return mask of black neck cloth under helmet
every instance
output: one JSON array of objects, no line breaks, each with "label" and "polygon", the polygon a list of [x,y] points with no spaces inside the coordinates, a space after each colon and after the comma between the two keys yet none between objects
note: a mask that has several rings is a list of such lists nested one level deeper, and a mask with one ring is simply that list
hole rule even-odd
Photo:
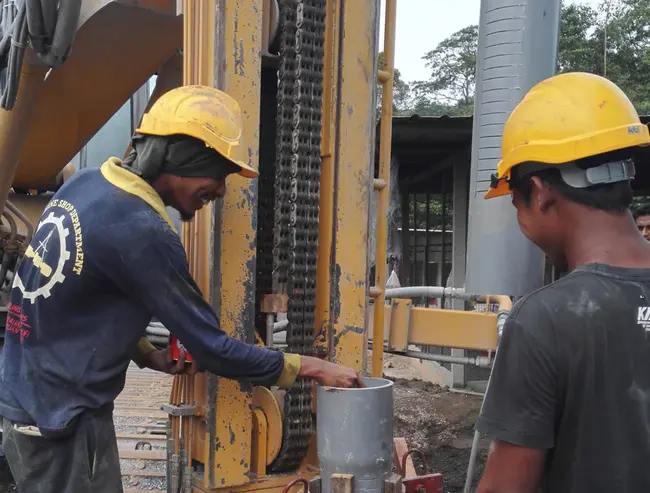
[{"label": "black neck cloth under helmet", "polygon": [[161,174],[170,174],[185,177],[203,177],[218,180],[225,179],[228,175],[239,171],[240,167],[223,157],[213,149],[206,146],[203,141],[184,135],[162,136],[142,135],[136,134],[132,140],[132,150],[122,164],[122,166],[152,184]]}]

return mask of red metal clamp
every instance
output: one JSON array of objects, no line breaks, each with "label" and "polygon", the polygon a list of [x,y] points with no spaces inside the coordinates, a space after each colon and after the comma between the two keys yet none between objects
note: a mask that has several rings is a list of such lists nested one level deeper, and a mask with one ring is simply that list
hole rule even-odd
[{"label": "red metal clamp", "polygon": [[424,474],[419,476],[415,476],[408,478],[404,476],[402,481],[405,488],[405,493],[443,493],[443,481],[442,474],[439,473],[429,474],[429,470],[428,463],[424,454],[419,449],[411,449],[402,457],[402,474],[405,475],[407,458],[413,453],[417,453],[421,459],[424,467]]}]

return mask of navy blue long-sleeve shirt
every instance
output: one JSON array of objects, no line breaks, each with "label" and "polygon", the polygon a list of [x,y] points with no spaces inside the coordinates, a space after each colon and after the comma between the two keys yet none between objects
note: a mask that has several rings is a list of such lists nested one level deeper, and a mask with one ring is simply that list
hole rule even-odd
[{"label": "navy blue long-sleeve shirt", "polygon": [[0,361],[0,415],[16,422],[37,425],[44,436],[62,434],[81,412],[110,405],[124,387],[127,367],[137,345],[152,317],[158,318],[183,344],[204,369],[221,376],[263,385],[290,386],[300,368],[295,357],[245,343],[230,337],[220,329],[218,317],[204,299],[189,272],[185,251],[160,198],[148,184],[131,172],[120,167],[120,161],[113,157],[99,169],[80,171],[55,194],[45,210],[13,283],[7,320],[5,344]]}]

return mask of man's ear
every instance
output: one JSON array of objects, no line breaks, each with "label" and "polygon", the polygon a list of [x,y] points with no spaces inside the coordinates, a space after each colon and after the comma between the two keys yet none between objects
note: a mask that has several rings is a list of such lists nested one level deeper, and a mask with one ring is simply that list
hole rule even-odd
[{"label": "man's ear", "polygon": [[538,176],[533,176],[531,179],[531,205],[537,208],[540,212],[545,213],[547,212],[555,205],[557,198],[555,191],[550,187]]}]

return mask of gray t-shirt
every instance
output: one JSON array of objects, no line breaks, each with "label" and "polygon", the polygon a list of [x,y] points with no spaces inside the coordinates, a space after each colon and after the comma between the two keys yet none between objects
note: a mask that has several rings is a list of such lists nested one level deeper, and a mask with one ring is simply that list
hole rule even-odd
[{"label": "gray t-shirt", "polygon": [[541,490],[550,493],[638,493],[650,491],[650,269],[633,269],[591,264],[576,270],[560,280],[520,300],[515,306],[506,324],[477,426],[478,430],[494,439],[529,448],[548,450]]}]

